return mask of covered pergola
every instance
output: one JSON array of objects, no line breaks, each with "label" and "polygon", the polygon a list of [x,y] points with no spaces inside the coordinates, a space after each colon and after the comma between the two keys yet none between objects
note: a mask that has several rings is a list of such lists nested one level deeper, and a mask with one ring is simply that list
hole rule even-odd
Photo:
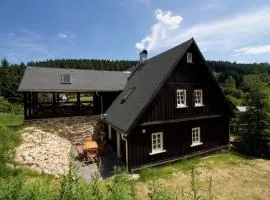
[{"label": "covered pergola", "polygon": [[111,104],[118,95],[124,88],[130,73],[128,72],[108,71],[86,70],[55,68],[27,67],[18,90],[24,94],[24,120],[45,118],[77,116],[100,114],[104,112]]}]

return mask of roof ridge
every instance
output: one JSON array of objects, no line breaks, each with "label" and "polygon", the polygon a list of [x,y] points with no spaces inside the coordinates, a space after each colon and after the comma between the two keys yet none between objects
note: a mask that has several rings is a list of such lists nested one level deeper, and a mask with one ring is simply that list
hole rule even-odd
[{"label": "roof ridge", "polygon": [[52,67],[48,67],[32,66],[26,66],[26,69],[32,69],[30,68],[41,69],[49,69],[64,70],[73,70],[78,71],[76,70],[81,71],[91,71],[106,72],[116,72],[123,73],[126,71],[122,71],[108,70],[102,70],[88,69],[84,69],[68,68]]},{"label": "roof ridge", "polygon": [[186,44],[190,42],[194,42],[192,41],[196,42],[195,41],[193,37],[191,39],[187,40],[184,42],[171,48],[156,55],[150,58],[149,60],[151,60],[159,56],[161,56],[171,51],[176,50],[174,49],[181,47],[179,46],[184,46]]}]

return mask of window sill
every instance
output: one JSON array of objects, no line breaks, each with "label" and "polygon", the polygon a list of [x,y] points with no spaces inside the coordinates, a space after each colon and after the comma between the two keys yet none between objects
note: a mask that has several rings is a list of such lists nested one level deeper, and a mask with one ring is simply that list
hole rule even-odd
[{"label": "window sill", "polygon": [[188,106],[178,106],[175,108],[188,108]]},{"label": "window sill", "polygon": [[206,105],[200,104],[196,105],[194,106],[196,107],[204,107]]},{"label": "window sill", "polygon": [[149,153],[149,155],[153,155],[166,152],[166,150],[159,150]]},{"label": "window sill", "polygon": [[189,146],[191,147],[198,146],[204,144],[201,142],[199,143],[195,143]]}]

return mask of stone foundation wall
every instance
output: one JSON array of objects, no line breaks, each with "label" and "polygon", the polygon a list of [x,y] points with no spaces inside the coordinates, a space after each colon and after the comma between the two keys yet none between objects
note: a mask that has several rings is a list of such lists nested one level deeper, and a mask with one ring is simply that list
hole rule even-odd
[{"label": "stone foundation wall", "polygon": [[99,134],[103,129],[103,123],[100,119],[100,118],[99,114],[95,116],[81,116],[75,117],[55,118],[32,120],[25,122],[27,126],[35,127],[40,129],[46,131],[54,133],[71,141],[71,143],[75,145],[77,144],[81,144],[86,140],[84,139],[92,138]]}]

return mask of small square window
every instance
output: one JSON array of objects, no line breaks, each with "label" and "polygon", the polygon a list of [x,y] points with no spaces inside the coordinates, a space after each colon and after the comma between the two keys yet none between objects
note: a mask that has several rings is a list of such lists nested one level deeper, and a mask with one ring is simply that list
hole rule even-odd
[{"label": "small square window", "polygon": [[71,74],[62,74],[61,79],[61,83],[64,84],[71,84],[72,83]]},{"label": "small square window", "polygon": [[192,53],[187,53],[187,63],[192,63]]}]

